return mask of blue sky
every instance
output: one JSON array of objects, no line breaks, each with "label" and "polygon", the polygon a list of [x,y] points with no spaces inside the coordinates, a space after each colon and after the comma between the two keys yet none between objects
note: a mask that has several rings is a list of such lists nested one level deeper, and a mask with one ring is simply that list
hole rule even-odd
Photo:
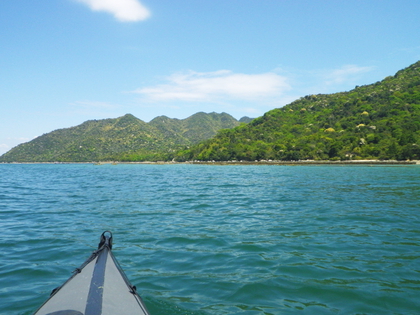
[{"label": "blue sky", "polygon": [[374,83],[420,60],[420,0],[409,0],[223,0],[15,0],[0,2],[0,155],[16,145],[57,129],[71,127],[91,119],[115,118],[130,113],[147,122],[160,115],[183,119],[197,112],[226,112],[238,119],[244,116],[257,117],[272,109],[283,106],[300,97],[311,94],[347,91],[358,85]]}]

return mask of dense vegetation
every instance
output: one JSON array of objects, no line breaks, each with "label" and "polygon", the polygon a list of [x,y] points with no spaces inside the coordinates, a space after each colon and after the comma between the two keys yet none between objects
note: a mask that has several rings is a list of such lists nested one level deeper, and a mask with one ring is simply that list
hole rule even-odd
[{"label": "dense vegetation", "polygon": [[420,61],[375,84],[357,87],[351,91],[326,95],[322,94],[306,96],[284,107],[272,110],[260,117],[253,120],[247,117],[238,121],[228,114],[198,113],[184,120],[172,119],[162,115],[147,123],[129,114],[116,119],[92,120],[75,127],[57,130],[39,137],[27,143],[19,145],[0,157],[0,162],[46,162],[127,161],[188,160],[217,161],[240,160],[250,161],[259,160],[356,160],[364,159],[399,160],[420,160],[420,155]]},{"label": "dense vegetation", "polygon": [[125,161],[166,160],[171,159],[179,148],[194,144],[214,136],[219,129],[236,127],[241,123],[226,113],[219,114],[215,113],[198,113],[183,120],[169,118],[164,116],[158,117],[150,122],[146,123],[130,114],[115,119],[95,120],[87,121],[76,127],[61,129],[43,135],[27,143],[19,145],[0,157],[0,162],[76,162],[99,161]]},{"label": "dense vegetation", "polygon": [[319,94],[304,97],[282,108],[274,109],[249,123],[230,130],[222,130],[213,138],[177,153],[176,160],[180,161],[191,160],[217,161],[236,160],[326,160],[395,159],[399,160],[420,159],[420,61],[377,83],[358,87],[348,92],[325,95]]}]

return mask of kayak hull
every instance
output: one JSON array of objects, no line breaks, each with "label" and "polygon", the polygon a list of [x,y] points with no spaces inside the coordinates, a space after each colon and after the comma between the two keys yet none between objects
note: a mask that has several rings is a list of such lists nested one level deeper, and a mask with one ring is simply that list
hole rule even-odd
[{"label": "kayak hull", "polygon": [[147,315],[149,314],[144,303],[141,298],[136,292],[136,288],[132,286],[125,274],[119,265],[111,250],[112,246],[110,232],[104,232],[101,237],[101,242],[98,250],[93,253],[80,268],[77,268],[72,276],[61,286],[52,292],[50,297],[33,315],[113,315],[117,314],[124,315]]}]

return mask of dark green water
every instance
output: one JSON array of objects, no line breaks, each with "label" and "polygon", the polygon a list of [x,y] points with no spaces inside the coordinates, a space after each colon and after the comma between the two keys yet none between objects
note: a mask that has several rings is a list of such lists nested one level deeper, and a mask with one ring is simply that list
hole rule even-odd
[{"label": "dark green water", "polygon": [[167,314],[420,314],[420,166],[215,166],[181,165],[3,165],[0,170],[0,314],[31,314],[48,296],[51,290],[62,283],[95,249],[102,231],[111,230],[114,235],[114,254],[145,301],[152,315]]}]

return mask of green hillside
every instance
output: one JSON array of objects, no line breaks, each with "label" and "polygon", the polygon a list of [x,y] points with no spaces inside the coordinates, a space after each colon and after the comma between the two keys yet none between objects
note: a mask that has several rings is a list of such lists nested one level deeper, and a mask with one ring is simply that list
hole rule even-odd
[{"label": "green hillside", "polygon": [[255,120],[245,117],[238,121],[228,114],[199,113],[182,120],[159,116],[147,124],[130,114],[114,119],[92,120],[75,127],[57,130],[20,145],[14,148],[0,157],[0,162],[50,162],[125,161],[188,160],[218,161],[239,160],[253,161],[258,160],[358,160],[362,159],[401,160],[420,160],[420,61],[379,82],[369,85],[359,86],[348,92],[312,95],[306,96],[284,107],[272,110]]},{"label": "green hillside", "polygon": [[148,123],[144,122],[130,114],[115,119],[93,120],[87,121],[76,127],[61,129],[43,135],[27,143],[22,144],[14,148],[0,157],[0,162],[80,162],[117,160],[118,161],[137,161],[171,159],[175,151],[182,147],[191,145],[214,136],[219,129],[236,127],[240,124],[236,119],[225,113],[220,114],[214,113],[198,113],[183,120],[169,118],[162,116],[155,119]]},{"label": "green hillside", "polygon": [[152,120],[149,124],[157,129],[166,137],[173,138],[177,145],[189,144],[193,143],[194,144],[212,137],[221,129],[228,129],[239,125],[238,121],[230,115],[225,113],[217,114],[219,113],[209,113],[199,112],[183,120],[175,119],[171,119],[165,116],[159,116]]},{"label": "green hillside", "polygon": [[187,160],[219,161],[234,160],[328,160],[393,159],[401,160],[412,159],[420,159],[420,61],[375,84],[357,87],[351,91],[326,95],[322,94],[306,96],[282,108],[274,109],[249,123],[230,130],[222,130],[212,139],[199,144],[189,149],[178,152],[176,159],[180,161]]}]

